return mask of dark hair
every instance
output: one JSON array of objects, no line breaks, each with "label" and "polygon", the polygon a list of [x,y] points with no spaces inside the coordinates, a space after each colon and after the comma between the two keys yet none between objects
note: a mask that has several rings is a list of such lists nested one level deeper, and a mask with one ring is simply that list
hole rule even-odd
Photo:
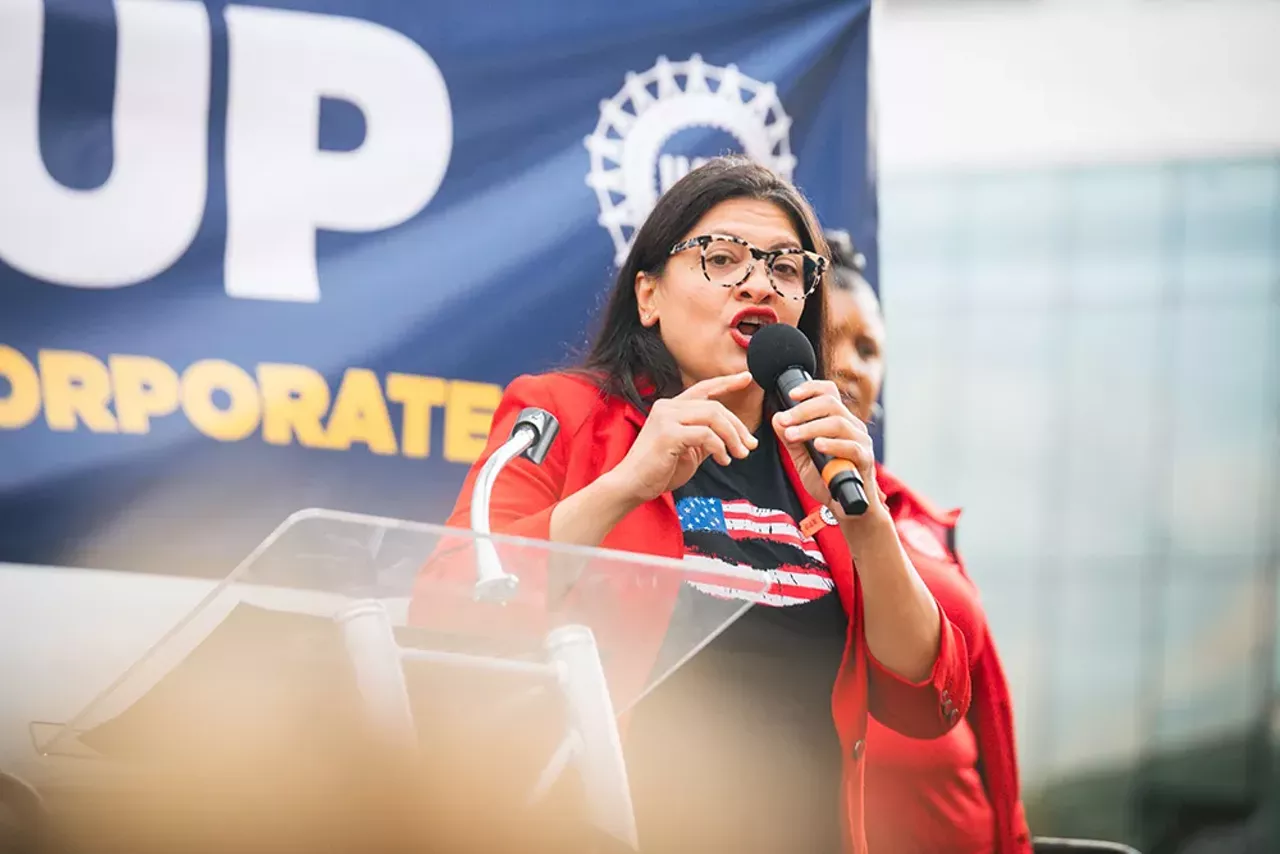
[{"label": "dark hair", "polygon": [[865,258],[856,250],[850,234],[843,230],[827,230],[824,235],[828,243],[832,264],[831,277],[833,285],[841,290],[850,291],[858,290],[863,285],[869,285],[862,274],[865,264]]},{"label": "dark hair", "polygon": [[[730,199],[749,199],[769,202],[779,207],[789,218],[804,249],[828,255],[827,245],[812,208],[797,188],[766,167],[741,155],[716,158],[688,173],[660,197],[634,238],[629,254],[618,272],[603,315],[601,327],[580,369],[589,373],[604,392],[626,399],[644,411],[654,400],[678,395],[683,389],[680,372],[656,327],[646,327],[640,323],[635,284],[638,274],[660,275],[665,268],[671,250],[712,208]],[[813,344],[817,358],[817,377],[824,377],[826,364],[825,280],[807,299],[797,326]]]},{"label": "dark hair", "polygon": [[878,312],[882,312],[879,296],[864,275],[866,259],[856,248],[848,232],[841,230],[827,230],[824,235],[829,247],[832,263],[829,276],[833,287],[839,290],[867,296],[872,302]]}]

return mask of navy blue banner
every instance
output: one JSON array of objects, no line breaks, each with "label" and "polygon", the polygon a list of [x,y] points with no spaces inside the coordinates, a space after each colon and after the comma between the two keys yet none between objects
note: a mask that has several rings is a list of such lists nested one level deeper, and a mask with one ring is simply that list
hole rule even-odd
[{"label": "navy blue banner", "polygon": [[515,376],[568,363],[582,350],[614,267],[656,195],[704,157],[742,151],[793,177],[813,201],[826,226],[849,230],[875,266],[875,186],[867,144],[868,2],[767,0],[609,4],[581,1],[296,0],[268,6],[193,0],[5,0],[0,5],[0,560],[191,574],[223,574],[292,511],[314,505],[439,522],[480,449],[502,386]]}]

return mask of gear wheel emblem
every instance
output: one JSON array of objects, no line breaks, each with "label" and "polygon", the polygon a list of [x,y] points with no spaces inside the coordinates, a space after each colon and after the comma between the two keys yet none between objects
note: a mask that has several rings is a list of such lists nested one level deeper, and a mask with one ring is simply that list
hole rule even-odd
[{"label": "gear wheel emblem", "polygon": [[585,182],[595,191],[600,207],[599,223],[608,230],[616,248],[615,263],[623,264],[635,233],[663,191],[700,162],[662,154],[662,147],[674,134],[689,128],[713,128],[732,136],[746,156],[766,165],[790,181],[796,162],[790,147],[791,120],[784,112],[774,85],[744,76],[734,64],[722,67],[706,64],[697,53],[685,62],[672,62],[661,56],[652,68],[642,73],[627,72],[623,87],[611,98],[601,101],[598,125],[583,141],[590,156],[590,170]]}]

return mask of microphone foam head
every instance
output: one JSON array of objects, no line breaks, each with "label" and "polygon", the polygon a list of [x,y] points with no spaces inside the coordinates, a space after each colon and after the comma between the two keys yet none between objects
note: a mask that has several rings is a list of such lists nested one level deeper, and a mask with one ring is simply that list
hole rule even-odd
[{"label": "microphone foam head", "polygon": [[816,370],[816,356],[812,345],[806,336],[798,328],[782,323],[775,323],[762,327],[752,336],[747,352],[748,367],[756,383],[766,390],[774,389],[780,375],[790,368],[800,368],[812,376]]}]

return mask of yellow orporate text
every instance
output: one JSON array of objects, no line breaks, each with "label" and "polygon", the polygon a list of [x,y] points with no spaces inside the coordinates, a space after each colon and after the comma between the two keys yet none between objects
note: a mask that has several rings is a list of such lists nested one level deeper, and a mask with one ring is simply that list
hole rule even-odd
[{"label": "yellow orporate text", "polygon": [[[68,350],[40,350],[33,360],[12,347],[0,345],[0,430],[19,430],[32,424],[42,415],[50,430],[118,434],[148,434],[154,420],[180,415],[202,434],[219,441],[234,442],[257,436],[267,443],[341,451],[360,445],[377,454],[424,458],[438,452],[449,462],[470,463],[480,456],[502,389],[498,385],[401,373],[378,374],[356,366],[346,369],[335,389],[313,368],[297,364],[263,363],[249,371],[229,361],[213,358],[197,360],[180,371],[163,361],[144,355],[111,354],[105,361],[86,353]],[[433,437],[432,414],[442,409],[443,436]]]}]

